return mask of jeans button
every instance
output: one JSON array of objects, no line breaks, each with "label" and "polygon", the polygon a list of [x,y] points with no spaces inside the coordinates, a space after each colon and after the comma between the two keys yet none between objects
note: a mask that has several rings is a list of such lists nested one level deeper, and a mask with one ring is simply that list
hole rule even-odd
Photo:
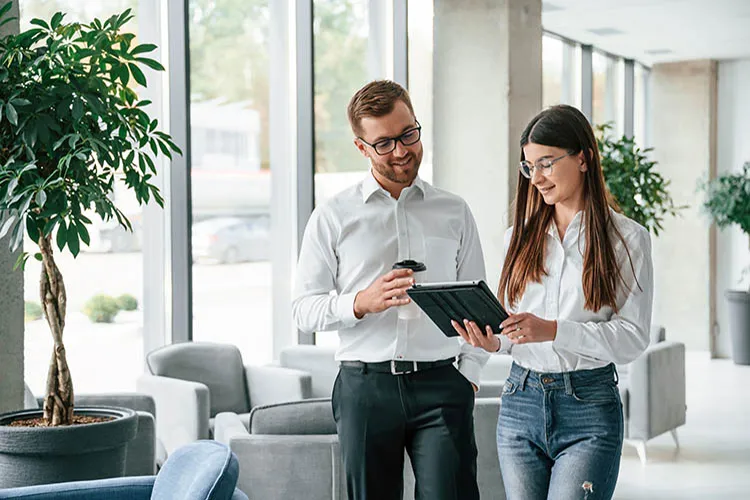
[{"label": "jeans button", "polygon": [[553,378],[549,377],[544,377],[543,376],[542,381],[544,384],[549,384],[553,382],[554,380]]}]

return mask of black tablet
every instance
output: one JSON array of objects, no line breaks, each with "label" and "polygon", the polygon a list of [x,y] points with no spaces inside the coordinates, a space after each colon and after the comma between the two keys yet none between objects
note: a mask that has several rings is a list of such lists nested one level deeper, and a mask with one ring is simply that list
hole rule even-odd
[{"label": "black tablet", "polygon": [[484,331],[486,326],[490,325],[493,331],[497,332],[501,323],[507,318],[508,314],[484,281],[476,281],[441,283],[415,284],[406,293],[440,329],[447,337],[459,336],[451,324],[452,319],[461,324],[466,319],[473,321]]}]

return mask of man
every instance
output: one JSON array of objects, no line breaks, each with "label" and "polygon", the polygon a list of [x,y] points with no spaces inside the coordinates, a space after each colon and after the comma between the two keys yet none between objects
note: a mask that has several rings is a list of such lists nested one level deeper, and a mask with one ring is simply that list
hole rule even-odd
[{"label": "man", "polygon": [[406,290],[415,282],[412,269],[390,269],[395,262],[409,259],[426,263],[426,271],[420,273],[420,281],[438,282],[483,279],[486,273],[475,221],[464,199],[431,186],[417,176],[422,158],[421,128],[416,119],[407,91],[392,81],[375,81],[358,90],[349,103],[348,114],[356,148],[369,160],[372,168],[363,180],[315,209],[307,226],[299,258],[293,312],[298,327],[305,332],[338,330],[340,342],[336,357],[341,367],[333,389],[332,404],[345,466],[348,495],[351,500],[402,500],[404,449],[409,453],[416,478],[417,498],[435,500],[479,499],[476,481],[476,448],[473,430],[474,394],[487,353],[454,338],[445,337],[424,313],[412,321],[398,318],[398,308],[409,303]]}]

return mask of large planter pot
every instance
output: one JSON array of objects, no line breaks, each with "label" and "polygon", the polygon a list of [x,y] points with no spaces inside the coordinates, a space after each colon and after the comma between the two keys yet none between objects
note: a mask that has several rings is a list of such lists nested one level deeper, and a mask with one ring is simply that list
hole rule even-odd
[{"label": "large planter pot", "polygon": [[8,413],[0,416],[0,488],[114,477],[124,476],[127,443],[135,437],[137,429],[137,415],[131,409],[103,407],[75,408],[75,415],[114,417],[112,421],[78,425],[50,427],[10,427],[6,424],[15,420],[40,417],[43,410],[27,410]]},{"label": "large planter pot", "polygon": [[725,295],[728,301],[729,319],[729,324],[732,343],[732,356],[735,364],[742,365],[750,365],[750,293],[743,291],[727,291]]}]

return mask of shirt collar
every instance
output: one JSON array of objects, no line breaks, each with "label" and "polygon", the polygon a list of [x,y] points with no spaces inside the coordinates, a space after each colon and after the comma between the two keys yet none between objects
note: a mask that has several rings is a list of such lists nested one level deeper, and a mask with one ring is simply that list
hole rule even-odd
[{"label": "shirt collar", "polygon": [[[578,232],[578,231],[584,229],[583,210],[577,212],[573,219],[566,230],[566,236],[569,232],[574,231]],[[550,223],[547,230],[547,234],[553,237],[557,237],[557,228],[556,224],[553,219]]]},{"label": "shirt collar", "polygon": [[[383,192],[386,196],[390,197],[390,193],[379,184],[375,178],[371,169],[365,178],[362,185],[362,189],[363,203],[367,203],[370,198],[378,191]],[[427,194],[427,185],[418,175],[411,185],[422,193],[422,197],[425,198]]]}]

